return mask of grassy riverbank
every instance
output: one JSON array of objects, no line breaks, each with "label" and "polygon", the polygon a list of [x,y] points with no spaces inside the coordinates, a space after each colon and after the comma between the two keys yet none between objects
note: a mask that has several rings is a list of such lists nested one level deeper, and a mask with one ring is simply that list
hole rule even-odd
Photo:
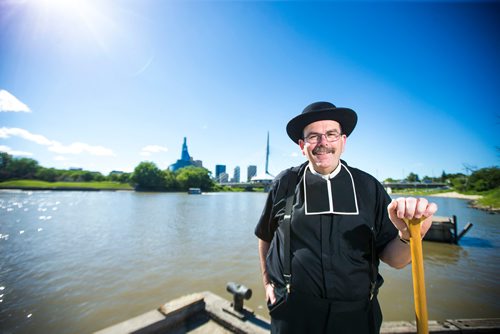
[{"label": "grassy riverbank", "polygon": [[483,193],[482,197],[476,201],[475,206],[479,208],[493,211],[498,212],[500,212],[500,188],[498,188]]},{"label": "grassy riverbank", "polygon": [[483,192],[472,192],[460,193],[448,190],[425,190],[427,189],[419,190],[411,189],[399,190],[393,195],[412,196],[438,196],[445,197],[460,198],[470,200],[473,207],[493,212],[500,212],[500,188],[495,189]]},{"label": "grassy riverbank", "polygon": [[36,180],[13,180],[11,181],[0,182],[0,189],[14,189],[37,190],[110,190],[133,190],[133,188],[128,184],[107,181],[99,182],[48,182]]},{"label": "grassy riverbank", "polygon": [[[33,190],[96,190],[94,191],[103,190],[134,190],[134,188],[128,184],[108,181],[98,182],[50,182],[35,180],[12,180],[8,181],[0,182],[0,189],[10,189]],[[249,191],[244,188],[239,188],[217,185],[213,191],[216,192],[242,192]],[[264,188],[256,188],[251,191],[258,192],[264,192]]]},{"label": "grassy riverbank", "polygon": [[[36,180],[12,180],[10,181],[0,182],[0,189],[13,189],[36,190],[125,190],[133,190],[133,187],[128,184],[107,181],[99,182],[48,182]],[[438,196],[460,198],[467,199],[471,201],[474,207],[494,212],[500,212],[500,187],[486,192],[476,192],[460,193],[447,190],[410,189],[400,190],[393,195],[412,196]],[[244,189],[231,189],[231,191],[244,191]],[[222,188],[217,191],[229,191],[226,189]]]}]

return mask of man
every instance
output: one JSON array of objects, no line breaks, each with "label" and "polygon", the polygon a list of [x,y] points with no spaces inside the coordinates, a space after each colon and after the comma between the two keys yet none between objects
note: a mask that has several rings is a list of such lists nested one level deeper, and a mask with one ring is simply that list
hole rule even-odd
[{"label": "man", "polygon": [[346,162],[340,159],[349,136],[357,123],[357,114],[349,108],[338,108],[330,102],[316,102],[306,107],[301,114],[290,120],[287,126],[287,134],[298,145],[308,161],[300,166],[283,171],[275,179],[261,217],[254,232],[259,239],[259,252],[263,281],[271,317],[271,333],[379,333],[382,317],[376,294],[383,281],[378,272],[379,259],[395,268],[402,268],[411,262],[411,254],[408,242],[410,235],[403,218],[416,218],[427,217],[421,225],[422,238],[432,224],[432,216],[437,210],[437,206],[422,198],[400,198],[392,201],[380,183],[370,175],[358,169],[348,166]]}]

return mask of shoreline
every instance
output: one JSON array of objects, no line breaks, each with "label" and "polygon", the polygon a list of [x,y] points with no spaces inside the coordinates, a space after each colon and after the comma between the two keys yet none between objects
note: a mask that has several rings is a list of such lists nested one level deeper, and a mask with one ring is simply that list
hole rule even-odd
[{"label": "shoreline", "polygon": [[118,188],[109,188],[101,187],[103,188],[91,187],[65,187],[61,186],[49,187],[39,187],[33,186],[21,187],[17,187],[0,186],[0,190],[15,191],[134,191],[134,189]]},{"label": "shoreline", "polygon": [[441,193],[429,195],[431,197],[437,197],[454,198],[468,200],[469,202],[469,206],[475,209],[477,209],[485,211],[491,214],[496,214],[500,213],[500,208],[498,208],[487,206],[480,205],[477,200],[483,197],[484,196],[478,195],[470,195],[462,194],[455,192],[448,192],[444,193]]},{"label": "shoreline", "polygon": [[453,198],[464,199],[472,201],[478,200],[484,196],[478,195],[471,195],[461,194],[457,192],[447,192],[443,193],[440,193],[428,195],[430,197],[438,197]]},{"label": "shoreline", "polygon": [[[52,187],[36,186],[0,186],[0,191],[92,191],[90,192],[99,191],[113,191],[117,192],[124,191],[133,191],[140,192],[140,190],[127,188],[92,187],[70,186],[56,186]],[[468,200],[470,207],[488,212],[492,214],[496,214],[500,213],[500,208],[497,207],[485,206],[478,204],[477,200],[483,197],[482,195],[469,195],[463,194],[453,191],[449,192],[439,193],[434,194],[422,195],[428,197],[437,197],[461,199]],[[399,193],[395,192],[393,195],[407,196],[410,194]],[[182,191],[173,191],[177,193]]]},{"label": "shoreline", "polygon": [[[450,192],[439,193],[426,195],[424,196],[429,197],[436,197],[451,198],[467,200],[469,202],[469,206],[472,208],[485,211],[491,214],[496,214],[500,213],[500,208],[493,207],[489,206],[484,206],[479,204],[477,201],[483,197],[482,195],[472,195],[462,194],[455,191]],[[405,193],[400,195],[406,195]]]}]

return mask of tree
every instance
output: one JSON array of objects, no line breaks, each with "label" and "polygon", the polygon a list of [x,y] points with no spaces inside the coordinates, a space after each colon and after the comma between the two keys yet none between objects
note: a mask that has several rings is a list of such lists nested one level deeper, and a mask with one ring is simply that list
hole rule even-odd
[{"label": "tree", "polygon": [[443,182],[445,182],[447,180],[448,176],[444,170],[443,171],[441,175],[440,181]]},{"label": "tree", "polygon": [[12,160],[12,156],[5,152],[0,152],[0,168],[2,169],[6,167]]},{"label": "tree", "polygon": [[130,180],[130,178],[131,174],[122,172],[113,171],[109,173],[107,177],[107,180],[114,182],[124,183],[128,183]]},{"label": "tree", "polygon": [[152,162],[141,162],[134,170],[131,179],[135,186],[136,190],[165,190],[165,180],[162,171]]},{"label": "tree", "polygon": [[5,152],[0,152],[0,181],[6,180],[10,178],[10,173],[7,168],[11,162],[12,160],[12,156]]},{"label": "tree", "polygon": [[105,178],[100,172],[82,171],[80,175],[81,180],[82,180],[85,182],[97,181],[97,182],[106,180],[105,179]]},{"label": "tree", "polygon": [[398,181],[392,178],[388,178],[384,180],[384,183],[394,183],[398,182]]},{"label": "tree", "polygon": [[469,185],[472,190],[479,191],[485,191],[496,188],[500,187],[500,169],[497,167],[491,167],[489,168],[483,168],[475,171],[470,175],[469,180]]},{"label": "tree", "polygon": [[13,158],[10,162],[5,169],[8,175],[9,175],[8,179],[33,179],[39,167],[38,162],[35,160],[28,158]]},{"label": "tree", "polygon": [[409,182],[419,182],[419,176],[416,174],[412,172],[407,176],[406,181]]},{"label": "tree", "polygon": [[427,176],[425,176],[422,178],[422,182],[425,183],[433,183],[435,179],[435,178]]},{"label": "tree", "polygon": [[463,166],[464,166],[464,170],[466,171],[465,186],[464,190],[466,191],[470,189],[469,180],[469,176],[477,170],[477,168],[476,166],[464,163]]},{"label": "tree", "polygon": [[454,189],[455,189],[458,191],[463,191],[465,190],[466,180],[465,176],[460,176],[462,177],[456,177],[451,179],[451,183]]},{"label": "tree", "polygon": [[36,173],[35,176],[36,179],[45,181],[49,182],[53,182],[57,180],[58,172],[58,170],[51,168],[40,167]]},{"label": "tree", "polygon": [[177,171],[176,179],[179,186],[180,190],[186,191],[192,187],[199,188],[204,191],[211,190],[214,184],[210,177],[210,174],[208,170],[202,167],[188,166],[181,169]]},{"label": "tree", "polygon": [[165,188],[168,190],[177,190],[179,187],[178,183],[176,179],[176,174],[173,172],[167,169],[168,170],[163,171],[165,184]]}]

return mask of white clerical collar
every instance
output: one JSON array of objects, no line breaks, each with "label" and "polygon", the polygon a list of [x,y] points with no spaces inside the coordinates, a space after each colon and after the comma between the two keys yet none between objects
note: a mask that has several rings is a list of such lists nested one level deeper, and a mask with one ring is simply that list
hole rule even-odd
[{"label": "white clerical collar", "polygon": [[312,174],[315,175],[319,176],[326,180],[334,178],[340,171],[341,169],[341,165],[342,165],[339,160],[339,162],[338,165],[332,173],[328,174],[322,174],[315,171],[313,166],[312,163],[309,163],[308,167]]},{"label": "white clerical collar", "polygon": [[359,210],[355,186],[353,177],[348,168],[339,162],[339,166],[331,173],[327,175],[322,175],[313,170],[311,163],[309,166],[310,173],[305,172],[303,185],[305,208],[305,215],[333,214],[342,215],[359,215]]}]

